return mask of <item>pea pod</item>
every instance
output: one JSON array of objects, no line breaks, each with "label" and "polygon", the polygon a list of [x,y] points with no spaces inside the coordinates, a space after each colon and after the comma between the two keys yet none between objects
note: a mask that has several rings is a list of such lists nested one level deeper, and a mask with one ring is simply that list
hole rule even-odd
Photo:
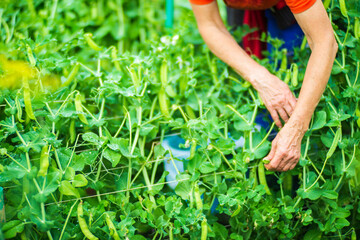
[{"label": "pea pod", "polygon": [[346,7],[345,0],[339,0],[339,4],[341,13],[343,16],[347,18],[348,16],[347,10]]},{"label": "pea pod", "polygon": [[207,233],[208,231],[207,220],[208,219],[204,218],[201,223],[201,240],[207,240]]},{"label": "pea pod", "polygon": [[161,88],[158,94],[160,109],[163,115],[167,118],[171,117],[170,116],[170,113],[167,101],[167,97],[165,91],[165,89],[163,88]]},{"label": "pea pod", "polygon": [[358,117],[357,122],[358,127],[360,127],[360,111],[358,107],[355,112],[355,115]]},{"label": "pea pod", "polygon": [[120,240],[120,238],[117,232],[116,228],[110,218],[110,217],[108,213],[105,213],[106,218],[106,222],[110,231],[110,235],[112,236],[114,240]]},{"label": "pea pod", "polygon": [[23,80],[23,92],[24,98],[25,110],[29,119],[35,120],[36,119],[32,108],[31,99],[29,84],[27,79],[25,77]]},{"label": "pea pod", "polygon": [[282,73],[286,71],[287,69],[287,49],[284,48],[282,51],[282,59],[280,67],[280,72]]},{"label": "pea pod", "polygon": [[31,66],[34,67],[36,65],[36,61],[33,54],[31,47],[27,44],[26,45],[26,50],[29,61]]},{"label": "pea pod", "polygon": [[69,131],[70,137],[70,143],[73,144],[75,142],[76,138],[76,132],[75,125],[75,121],[73,118],[70,123]]},{"label": "pea pod", "polygon": [[121,70],[120,64],[117,59],[117,50],[115,46],[112,46],[111,49],[111,57],[116,69],[119,71]]},{"label": "pea pod", "polygon": [[72,69],[70,73],[67,78],[67,79],[62,85],[62,87],[65,87],[71,84],[72,80],[73,81],[77,74],[80,68],[80,64],[78,63],[76,63]]},{"label": "pea pod", "polygon": [[78,113],[79,114],[77,114],[81,122],[82,122],[87,125],[88,125],[88,122],[85,116],[82,112],[83,112],[83,109],[81,101],[81,94],[79,93],[77,93],[75,99],[75,108]]},{"label": "pea pod", "polygon": [[296,63],[293,63],[292,66],[292,68],[291,83],[293,87],[297,87],[298,83],[298,67]]},{"label": "pea pod", "polygon": [[356,232],[354,228],[351,235],[351,240],[357,240]]},{"label": "pea pod", "polygon": [[289,82],[291,77],[291,73],[290,69],[287,69],[284,81],[287,85]]},{"label": "pea pod", "polygon": [[83,216],[83,202],[81,201],[78,205],[77,212],[78,220],[81,230],[84,235],[84,236],[90,240],[98,240],[98,238],[96,236],[91,233]]},{"label": "pea pod", "polygon": [[92,34],[90,33],[85,33],[84,36],[84,38],[89,46],[94,50],[97,51],[101,51],[102,49],[101,47],[96,44],[92,38]]},{"label": "pea pod", "polygon": [[336,132],[331,146],[328,152],[327,151],[326,159],[329,159],[333,154],[334,153],[339,142],[342,134],[341,128],[339,127]]},{"label": "pea pod", "polygon": [[267,184],[266,178],[264,165],[262,161],[261,160],[258,166],[258,175],[260,184],[262,184],[265,188],[266,193],[267,195],[271,195],[271,192]]},{"label": "pea pod", "polygon": [[49,146],[47,143],[42,149],[40,159],[40,165],[39,170],[37,176],[46,176],[49,165]]},{"label": "pea pod", "polygon": [[16,95],[15,103],[17,111],[17,115],[18,121],[22,123],[23,122],[25,121],[22,119],[22,108],[20,102],[18,98],[18,95]]},{"label": "pea pod", "polygon": [[194,193],[196,205],[198,210],[202,210],[203,209],[203,205],[202,200],[200,194],[199,187],[197,183],[195,183],[194,188]]},{"label": "pea pod", "polygon": [[354,35],[356,39],[360,40],[360,20],[359,18],[355,18],[354,29]]},{"label": "pea pod", "polygon": [[189,160],[193,159],[193,158],[195,155],[196,150],[196,146],[197,146],[195,141],[193,140],[191,145],[190,154]]}]

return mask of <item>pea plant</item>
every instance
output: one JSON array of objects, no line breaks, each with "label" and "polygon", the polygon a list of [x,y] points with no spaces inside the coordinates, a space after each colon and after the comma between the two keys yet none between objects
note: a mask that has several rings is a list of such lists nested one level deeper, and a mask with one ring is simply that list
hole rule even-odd
[{"label": "pea plant", "polygon": [[[176,22],[173,29],[164,29],[165,6],[163,1],[127,1],[119,0],[103,1],[56,1],[29,0],[16,2],[4,1],[0,3],[0,184],[4,189],[6,222],[1,223],[0,239],[176,239],[278,239],[356,239],[360,230],[359,182],[360,178],[360,116],[359,103],[360,86],[358,82],[360,67],[360,4],[356,0],[323,1],[333,25],[339,49],[329,82],[303,140],[300,162],[294,170],[282,173],[266,171],[263,159],[270,151],[271,141],[278,131],[256,91],[231,69],[210,53],[208,49],[201,41],[188,2],[180,1],[175,3]],[[264,60],[255,59],[289,85],[296,96],[301,88],[309,53],[305,40],[290,58],[278,39],[267,39],[276,49]],[[179,146],[189,151],[188,159],[180,159],[162,145],[163,140],[176,134],[185,141]],[[164,163],[171,164],[177,172],[176,180],[168,182]],[[178,171],[176,161],[183,161],[186,171]],[[177,182],[175,190],[168,186]]]}]

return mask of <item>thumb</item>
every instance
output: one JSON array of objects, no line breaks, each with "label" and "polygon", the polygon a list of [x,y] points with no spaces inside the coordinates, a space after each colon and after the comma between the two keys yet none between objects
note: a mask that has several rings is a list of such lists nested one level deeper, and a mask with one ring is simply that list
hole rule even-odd
[{"label": "thumb", "polygon": [[264,159],[271,161],[274,157],[276,151],[277,145],[275,141],[275,139],[272,144],[272,146],[270,152]]}]

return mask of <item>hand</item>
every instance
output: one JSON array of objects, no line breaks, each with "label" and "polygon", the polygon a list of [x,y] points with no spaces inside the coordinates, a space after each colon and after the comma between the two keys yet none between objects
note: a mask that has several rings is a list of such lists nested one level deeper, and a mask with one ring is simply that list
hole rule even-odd
[{"label": "hand", "polygon": [[304,135],[306,131],[299,122],[295,122],[290,119],[280,131],[275,138],[272,143],[272,147],[270,153],[263,159],[269,160],[271,163],[264,165],[268,170],[275,171],[285,171],[292,170],[297,164],[299,160],[301,153],[301,142]]},{"label": "hand", "polygon": [[283,127],[279,117],[280,116],[282,120],[286,123],[289,119],[295,107],[297,101],[295,97],[289,89],[288,85],[275,76],[269,73],[264,76],[260,78],[262,79],[257,80],[254,86],[259,93],[261,98],[262,99],[272,118],[276,125],[280,128]]}]

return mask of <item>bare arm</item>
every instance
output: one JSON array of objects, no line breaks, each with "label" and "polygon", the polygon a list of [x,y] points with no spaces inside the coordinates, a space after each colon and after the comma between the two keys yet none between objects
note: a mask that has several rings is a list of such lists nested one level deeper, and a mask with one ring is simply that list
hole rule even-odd
[{"label": "bare arm", "polygon": [[286,171],[295,167],[300,157],[301,139],[308,128],[311,117],[319,101],[328,81],[337,50],[337,44],[335,40],[332,27],[321,1],[317,0],[315,4],[310,8],[303,12],[295,15],[295,17],[306,36],[309,42],[310,47],[312,51],[307,67],[302,87],[297,104],[293,113],[286,125],[279,133],[272,143],[272,147],[271,151],[267,157],[271,162],[266,167],[270,170]]},{"label": "bare arm", "polygon": [[282,125],[279,116],[286,122],[291,115],[296,104],[296,100],[287,85],[275,76],[270,74],[268,70],[257,63],[240,47],[227,30],[220,16],[216,1],[213,2],[205,5],[197,5],[193,4],[192,7],[198,26],[201,35],[212,52],[235,70],[240,75],[246,80],[250,82],[259,93],[277,126],[281,127]]}]

